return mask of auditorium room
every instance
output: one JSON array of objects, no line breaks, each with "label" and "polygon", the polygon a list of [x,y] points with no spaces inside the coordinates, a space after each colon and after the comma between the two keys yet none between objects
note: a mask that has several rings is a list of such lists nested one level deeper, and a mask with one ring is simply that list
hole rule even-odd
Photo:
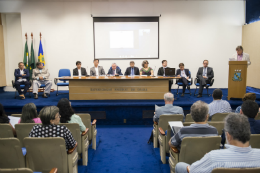
[{"label": "auditorium room", "polygon": [[260,0],[255,0],[0,0],[0,173],[217,173],[260,173],[260,17]]}]

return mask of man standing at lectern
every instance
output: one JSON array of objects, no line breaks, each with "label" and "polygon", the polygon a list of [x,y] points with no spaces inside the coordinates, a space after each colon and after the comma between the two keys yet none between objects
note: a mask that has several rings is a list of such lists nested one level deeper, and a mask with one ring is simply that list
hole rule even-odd
[{"label": "man standing at lectern", "polygon": [[249,65],[251,64],[250,59],[250,57],[248,53],[244,53],[243,51],[243,47],[241,46],[237,46],[236,50],[237,52],[238,53],[234,54],[230,60],[237,61],[247,61],[248,66]]},{"label": "man standing at lectern", "polygon": [[208,87],[207,86],[207,84],[210,84],[211,80],[214,76],[213,68],[209,67],[208,66],[209,61],[208,60],[204,60],[203,63],[203,67],[201,67],[199,68],[197,73],[198,83],[200,84],[199,89],[199,93],[197,97],[202,97],[202,94],[204,86]]}]

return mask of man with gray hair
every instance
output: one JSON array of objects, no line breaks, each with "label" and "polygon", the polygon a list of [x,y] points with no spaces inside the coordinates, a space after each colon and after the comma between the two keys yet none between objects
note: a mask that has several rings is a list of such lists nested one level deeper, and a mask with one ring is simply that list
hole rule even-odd
[{"label": "man with gray hair", "polygon": [[249,143],[251,133],[250,132],[250,125],[247,117],[241,114],[231,113],[225,119],[225,123],[224,128],[227,141],[227,144],[225,145],[226,149],[218,150],[214,150],[206,154],[203,158],[196,162],[191,165],[191,166],[185,163],[181,162],[176,165],[175,172],[178,173],[188,173],[187,168],[193,173],[212,172],[213,169],[218,168],[251,168],[260,167],[260,149],[252,149]]},{"label": "man with gray hair", "polygon": [[202,101],[196,101],[191,107],[191,116],[195,123],[188,126],[182,127],[179,132],[174,135],[169,141],[170,148],[171,147],[179,148],[177,149],[180,150],[181,144],[184,137],[200,137],[217,136],[218,134],[218,132],[216,128],[207,124],[209,108],[208,109],[208,104]]},{"label": "man with gray hair", "polygon": [[154,122],[159,122],[159,119],[160,115],[165,115],[170,114],[168,115],[176,114],[180,114],[184,115],[183,109],[181,107],[177,106],[173,106],[174,99],[174,95],[171,93],[165,93],[164,96],[165,106],[160,107],[155,110],[155,114],[153,118]]},{"label": "man with gray hair", "polygon": [[112,76],[117,75],[124,75],[121,73],[121,69],[115,64],[117,63],[113,63],[110,68],[108,72],[109,75],[114,75]]},{"label": "man with gray hair", "polygon": [[52,86],[52,82],[53,81],[49,80],[50,72],[49,74],[48,69],[44,68],[43,64],[41,62],[37,62],[36,65],[36,69],[33,69],[32,75],[33,83],[33,90],[34,98],[37,99],[38,99],[38,89],[43,83],[45,86],[45,88],[43,96],[45,98],[49,97],[46,95],[50,95],[50,91]]}]

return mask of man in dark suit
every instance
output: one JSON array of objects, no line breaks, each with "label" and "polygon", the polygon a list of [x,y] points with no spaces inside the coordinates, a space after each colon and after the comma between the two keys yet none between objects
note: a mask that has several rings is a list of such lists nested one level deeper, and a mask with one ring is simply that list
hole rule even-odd
[{"label": "man in dark suit", "polygon": [[86,69],[82,67],[81,68],[81,63],[82,62],[78,61],[76,63],[77,68],[73,69],[73,76],[86,76],[87,74]]},{"label": "man in dark suit", "polygon": [[115,64],[117,63],[113,63],[107,74],[114,75],[124,75],[121,73],[121,69]]},{"label": "man in dark suit", "polygon": [[198,70],[197,74],[198,82],[200,85],[199,89],[199,93],[197,97],[202,97],[202,94],[204,86],[209,87],[205,85],[208,84],[210,84],[211,80],[214,76],[213,68],[209,67],[208,66],[209,61],[208,60],[204,60],[203,63],[203,67],[200,67]]},{"label": "man in dark suit", "polygon": [[183,97],[186,89],[186,85],[188,89],[190,89],[188,85],[188,81],[191,77],[189,70],[190,69],[184,69],[184,64],[182,63],[180,63],[179,66],[180,69],[178,69],[176,74],[178,78],[179,77],[180,77],[182,78],[178,80],[178,82],[182,82],[183,84],[183,89],[181,97],[182,95]]},{"label": "man in dark suit", "polygon": [[[157,76],[165,76],[165,68],[170,68],[168,67],[167,66],[167,60],[163,60],[162,63],[162,68],[161,66],[158,70]],[[171,87],[173,83],[173,81],[171,78],[169,81],[169,90],[171,93]]]},{"label": "man in dark suit", "polygon": [[[15,87],[17,90],[21,99],[25,99],[25,96],[24,96],[29,88],[29,75],[30,77],[29,71],[28,69],[24,69],[24,64],[23,62],[19,62],[18,65],[19,68],[17,70],[16,68],[14,73],[15,79]],[[25,85],[24,90],[22,93],[20,85]]]},{"label": "man in dark suit", "polygon": [[170,68],[168,67],[167,66],[167,60],[163,60],[162,63],[162,68],[161,66],[158,70],[157,76],[165,76],[165,68]]},{"label": "man in dark suit", "polygon": [[135,62],[134,61],[130,61],[130,67],[127,68],[124,75],[126,76],[131,75],[132,76],[136,75],[140,75],[139,68],[137,67],[135,67]]}]

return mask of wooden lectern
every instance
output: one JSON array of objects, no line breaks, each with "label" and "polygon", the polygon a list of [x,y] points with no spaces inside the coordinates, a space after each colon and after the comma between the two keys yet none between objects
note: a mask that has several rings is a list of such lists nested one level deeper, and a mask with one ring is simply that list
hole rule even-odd
[{"label": "wooden lectern", "polygon": [[243,98],[245,93],[246,93],[246,89],[247,73],[247,65],[248,67],[247,61],[229,61],[229,73],[228,92],[228,100],[230,100],[230,98]]}]

